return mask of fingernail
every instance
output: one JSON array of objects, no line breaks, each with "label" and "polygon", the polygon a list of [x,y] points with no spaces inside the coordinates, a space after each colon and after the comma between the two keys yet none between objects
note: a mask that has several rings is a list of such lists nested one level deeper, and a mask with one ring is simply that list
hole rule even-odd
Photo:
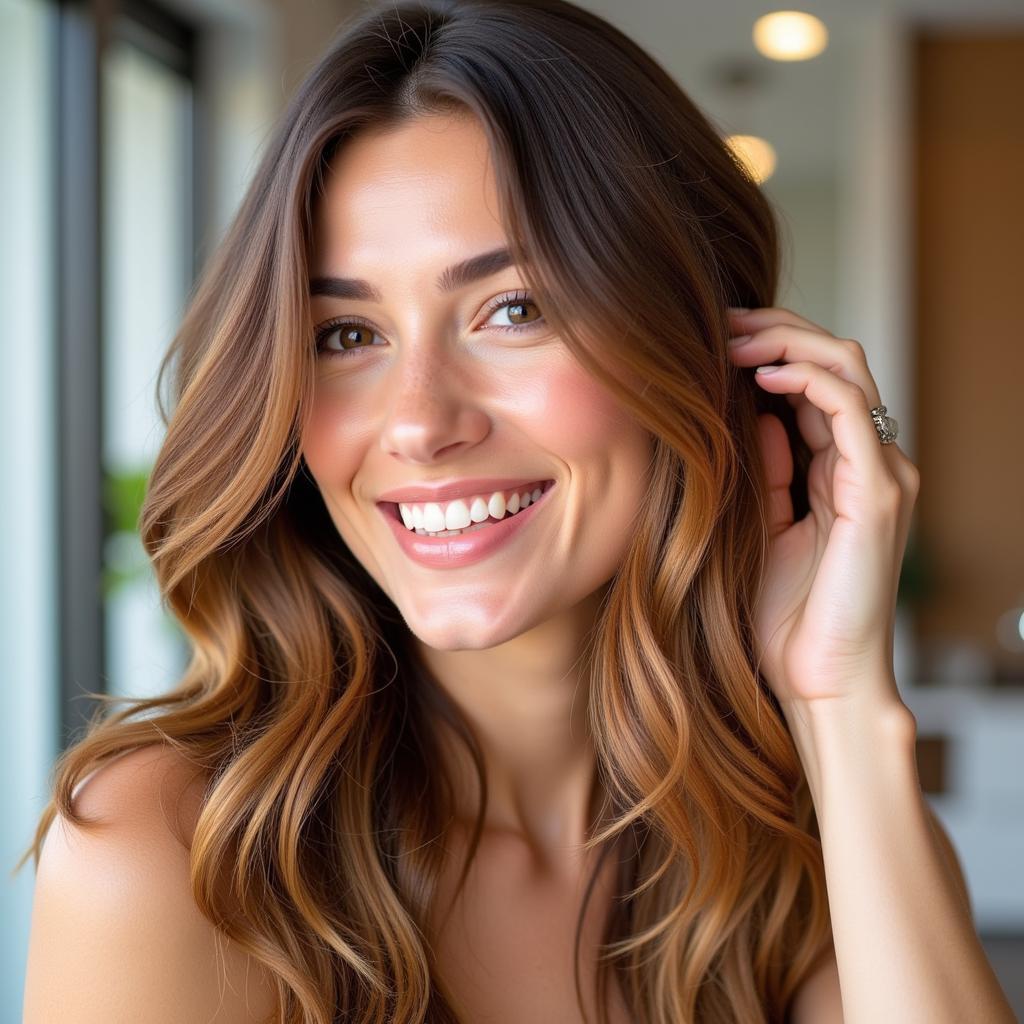
[{"label": "fingernail", "polygon": [[766,366],[760,366],[756,368],[756,373],[765,374],[775,372],[783,367],[775,365],[768,365]]},{"label": "fingernail", "polygon": [[743,344],[749,341],[752,336],[748,334],[749,335],[738,336],[730,339],[728,343],[730,347],[735,347]]}]

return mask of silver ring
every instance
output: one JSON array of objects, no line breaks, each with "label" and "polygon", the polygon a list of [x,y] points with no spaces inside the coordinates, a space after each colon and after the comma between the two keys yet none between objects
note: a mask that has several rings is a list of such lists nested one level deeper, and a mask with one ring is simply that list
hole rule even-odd
[{"label": "silver ring", "polygon": [[878,434],[880,443],[886,445],[894,442],[898,434],[898,422],[892,417],[886,415],[886,408],[883,404],[869,411]]}]

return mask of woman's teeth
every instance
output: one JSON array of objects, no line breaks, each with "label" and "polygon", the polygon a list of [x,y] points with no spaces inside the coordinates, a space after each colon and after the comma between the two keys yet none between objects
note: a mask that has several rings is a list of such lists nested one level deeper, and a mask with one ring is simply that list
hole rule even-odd
[{"label": "woman's teeth", "polygon": [[398,503],[399,515],[407,529],[421,535],[440,537],[452,536],[481,529],[516,513],[538,500],[547,488],[547,483],[539,483],[520,492],[495,492],[488,496],[480,495],[444,503]]}]

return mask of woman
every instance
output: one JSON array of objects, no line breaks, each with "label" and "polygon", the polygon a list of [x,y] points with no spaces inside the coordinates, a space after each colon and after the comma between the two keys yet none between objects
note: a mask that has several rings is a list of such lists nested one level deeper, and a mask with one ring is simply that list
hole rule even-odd
[{"label": "woman", "polygon": [[37,832],[38,881],[26,995],[27,1021],[513,1022],[1010,1021],[1012,1017],[975,936],[955,855],[928,813],[913,770],[913,718],[899,698],[891,666],[893,602],[918,472],[869,414],[881,401],[859,345],[772,305],[779,259],[768,203],[694,106],[653,60],[605,22],[561,0],[410,2],[374,7],[346,29],[307,78],[281,122],[227,238],[206,271],[163,369],[175,362],[174,407],[143,510],[141,529],[167,601],[192,642],[193,660],[175,692],[108,716],[60,760],[53,803]]}]

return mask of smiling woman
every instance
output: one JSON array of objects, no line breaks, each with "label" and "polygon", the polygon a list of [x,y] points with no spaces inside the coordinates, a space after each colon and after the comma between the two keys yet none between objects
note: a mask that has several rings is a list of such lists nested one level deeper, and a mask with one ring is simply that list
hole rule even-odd
[{"label": "smiling woman", "polygon": [[[302,455],[343,541],[395,604],[418,641],[433,651],[489,649],[514,638],[523,651],[534,628],[577,607],[613,576],[630,541],[632,519],[644,500],[653,437],[584,369],[532,300],[506,240],[487,136],[474,116],[423,114],[386,130],[364,131],[340,150],[331,163],[314,213],[312,311],[318,350],[317,380],[301,443]],[[498,467],[511,478],[504,488],[465,475]],[[552,806],[545,811],[565,821],[584,819],[583,807]],[[382,517],[376,505],[387,487],[401,515]],[[549,778],[583,754],[564,747],[567,762],[548,765]],[[570,647],[545,650],[545,658],[557,665]],[[443,678],[451,675],[435,657],[432,667]]]},{"label": "smiling woman", "polygon": [[[729,305],[771,306],[779,267],[775,222],[767,201],[706,120],[655,61],[606,22],[562,0],[390,0],[346,25],[290,102],[225,241],[209,264],[162,370],[174,370],[173,405],[146,499],[141,530],[165,596],[195,648],[187,675],[172,693],[105,716],[63,758],[34,850],[42,859],[28,989],[29,1021],[110,1019],[111,1007],[135,1006],[137,1020],[273,1018],[286,1023],[551,1020],[718,1024],[784,1020],[815,968],[832,995],[831,934],[821,846],[806,776],[778,700],[757,670],[752,608],[767,566],[769,492],[757,414],[771,410],[793,457],[787,491],[797,517],[806,513],[808,451],[787,398],[760,387],[728,357]],[[72,1009],[51,995],[85,950],[118,966]],[[226,989],[204,965],[214,937],[228,941]],[[187,973],[199,980],[188,996],[160,990]],[[157,919],[172,933],[171,954],[152,930]],[[164,803],[180,810],[172,830],[157,811]],[[100,922],[75,938],[64,923]],[[115,827],[92,831],[89,812]]]}]

